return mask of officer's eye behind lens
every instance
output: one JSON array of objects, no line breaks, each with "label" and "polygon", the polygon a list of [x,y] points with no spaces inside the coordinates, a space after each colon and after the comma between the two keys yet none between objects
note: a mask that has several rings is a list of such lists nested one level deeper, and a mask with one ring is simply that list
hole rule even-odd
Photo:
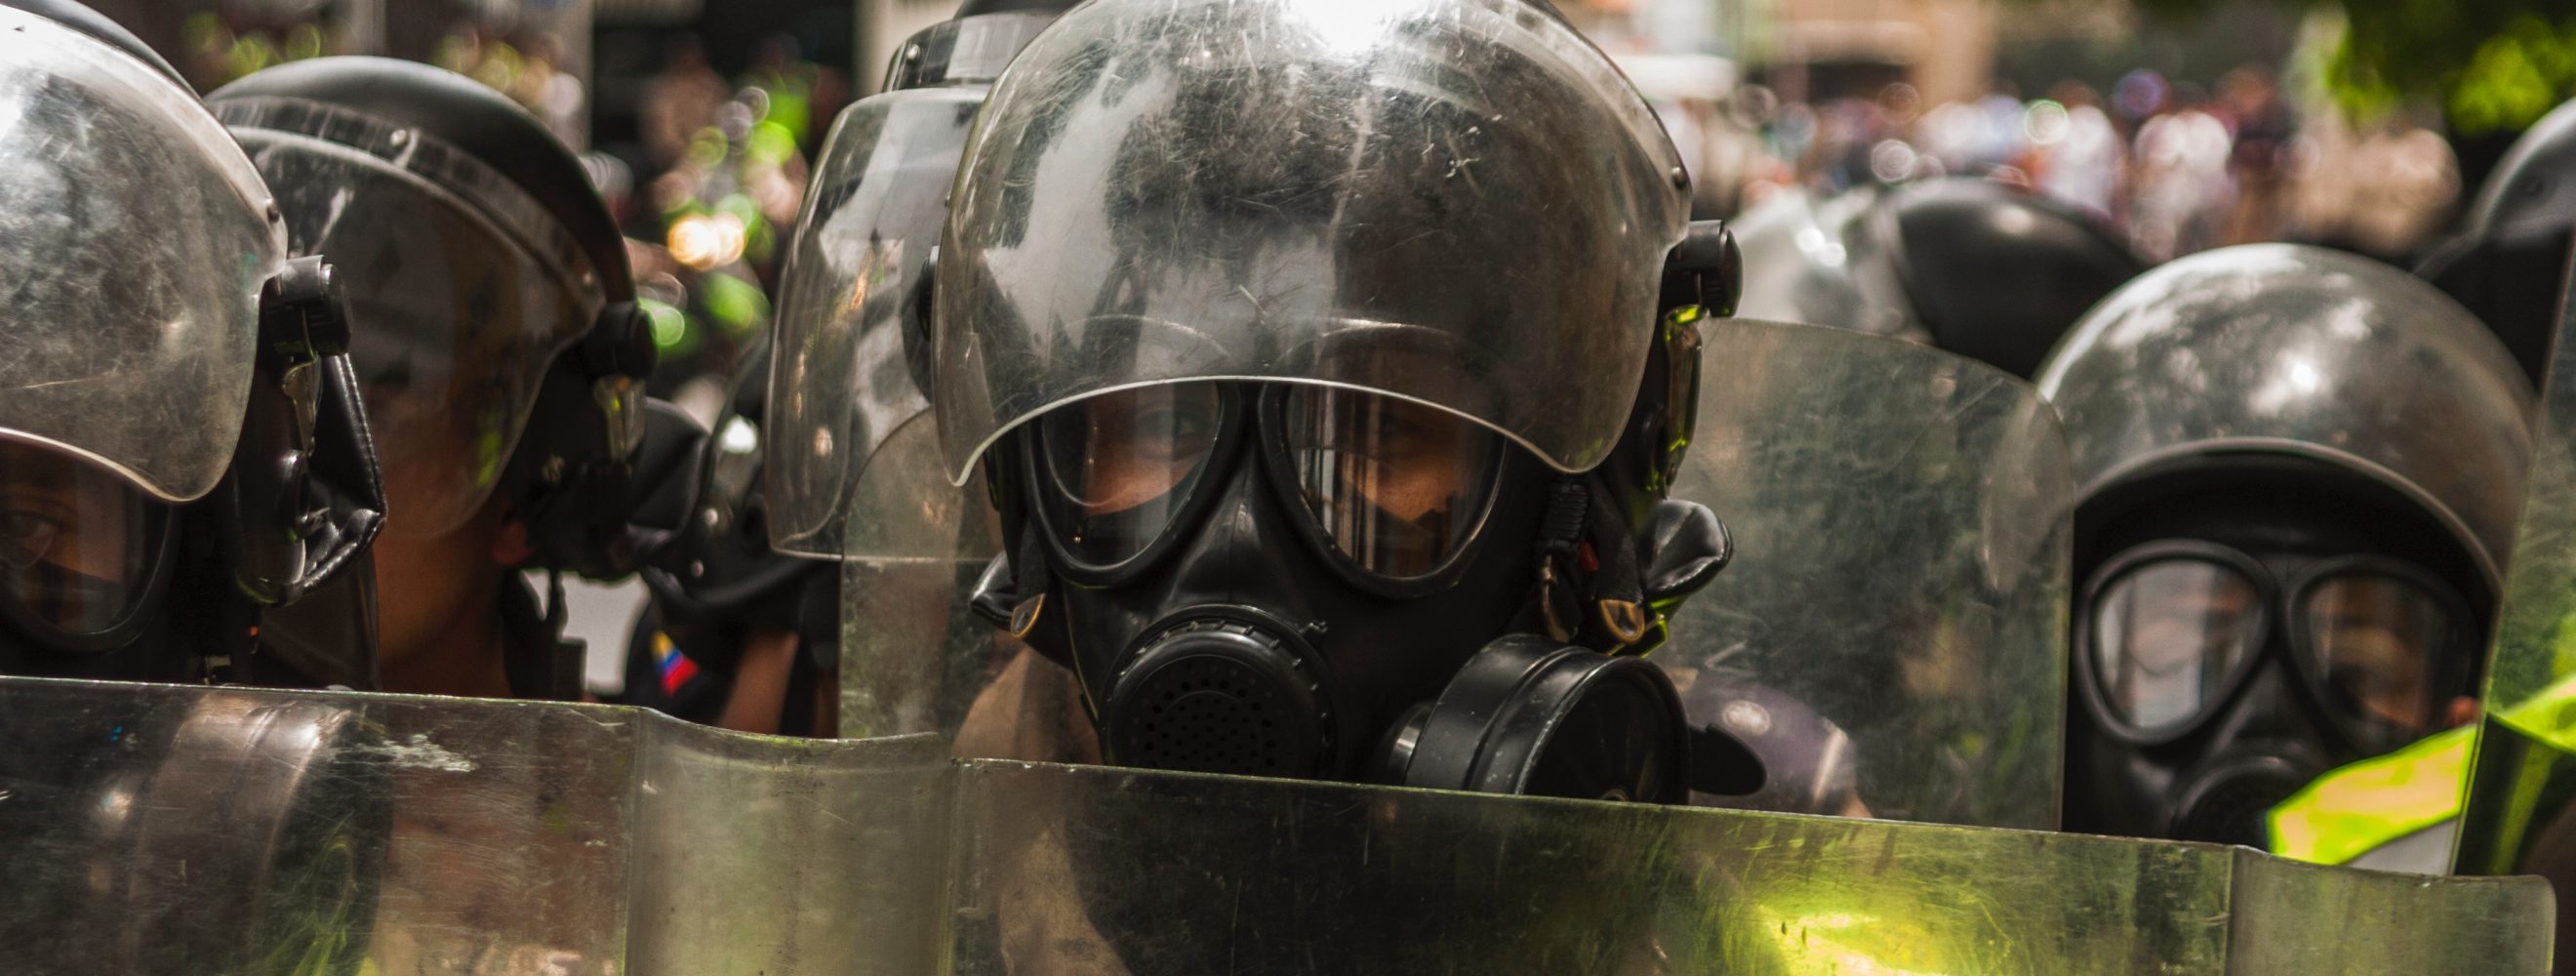
[{"label": "officer's eye behind lens", "polygon": [[[17,510],[13,507],[0,507],[0,566],[12,570],[26,570],[51,550],[55,539],[61,530],[61,523],[53,517],[35,511]],[[15,506],[11,500],[0,499],[0,506]]]},{"label": "officer's eye behind lens", "polygon": [[1218,387],[1209,381],[1136,388],[1099,395],[1048,413],[1038,421],[1039,454],[1053,528],[1076,556],[1099,565],[1119,562],[1142,551],[1168,526],[1203,474],[1221,429],[1222,411]]},{"label": "officer's eye behind lens", "polygon": [[1437,570],[1471,539],[1490,494],[1503,447],[1500,435],[1455,415],[1408,401],[1338,388],[1291,386],[1281,395],[1280,430],[1300,501],[1335,548],[1366,571],[1393,578],[1419,577]]},{"label": "officer's eye behind lens", "polygon": [[2091,630],[2091,654],[2103,700],[2119,718],[2142,730],[2167,728],[2196,716],[2258,645],[2259,591],[2249,579],[2226,565],[2195,559],[2172,559],[2141,566],[2124,574],[2096,600]]},{"label": "officer's eye behind lens", "polygon": [[2462,625],[2444,603],[2409,581],[2392,576],[2360,573],[2328,577],[2309,588],[2300,606],[2323,691],[2332,703],[2354,717],[2416,734],[2428,728],[2435,707],[2432,668],[2450,644],[2460,639]]}]

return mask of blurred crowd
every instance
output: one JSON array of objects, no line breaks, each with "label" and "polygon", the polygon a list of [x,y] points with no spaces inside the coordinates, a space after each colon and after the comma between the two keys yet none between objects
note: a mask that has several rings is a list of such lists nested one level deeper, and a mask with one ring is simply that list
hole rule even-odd
[{"label": "blurred crowd", "polygon": [[714,395],[714,381],[729,373],[742,347],[769,322],[769,293],[794,226],[809,174],[809,161],[839,109],[853,96],[843,73],[803,58],[792,38],[777,35],[760,44],[747,71],[730,80],[718,72],[697,40],[683,35],[667,45],[661,69],[647,85],[637,121],[637,145],[618,155],[592,154],[595,173],[630,241],[629,252],[663,358],[675,366],[657,371],[656,393],[673,397],[682,383],[705,380],[691,400]]},{"label": "blurred crowd", "polygon": [[[480,17],[457,13],[416,55],[496,89],[532,112],[582,158],[629,242],[629,254],[663,364],[650,384],[657,395],[682,398],[702,415],[712,414],[715,382],[730,372],[741,350],[769,322],[769,294],[806,185],[808,162],[840,109],[854,97],[846,72],[811,58],[788,33],[769,36],[754,47],[747,68],[728,78],[693,33],[673,33],[648,62],[631,128],[597,101],[599,80],[583,81],[594,69],[570,52],[557,23],[529,17]],[[182,24],[180,68],[200,90],[210,90],[277,64],[351,52],[336,22],[225,7],[191,13]]]},{"label": "blurred crowd", "polygon": [[2076,80],[2063,82],[2032,98],[1999,81],[1978,99],[1927,105],[1912,84],[1890,84],[1873,96],[1776,105],[1760,88],[1737,92],[1737,112],[1763,150],[1745,176],[1743,199],[1747,208],[1791,185],[1832,192],[1867,183],[1893,184],[1952,174],[1980,175],[2028,188],[2093,213],[2122,229],[2139,252],[2156,261],[2228,244],[2281,240],[2329,244],[2394,260],[2406,260],[2427,244],[2459,199],[2461,178],[2450,148],[2440,135],[2402,116],[2356,127],[2332,109],[2303,110],[2264,67],[2247,66],[2228,73],[2212,89],[2142,69],[2123,75],[2107,94]]}]

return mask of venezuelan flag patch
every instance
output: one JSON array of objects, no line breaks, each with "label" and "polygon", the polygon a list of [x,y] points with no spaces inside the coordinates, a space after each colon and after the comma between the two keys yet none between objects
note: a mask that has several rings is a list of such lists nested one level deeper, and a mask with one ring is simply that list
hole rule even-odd
[{"label": "venezuelan flag patch", "polygon": [[677,647],[666,634],[656,632],[653,637],[653,647],[663,695],[667,698],[676,698],[682,688],[699,674],[699,667]]}]

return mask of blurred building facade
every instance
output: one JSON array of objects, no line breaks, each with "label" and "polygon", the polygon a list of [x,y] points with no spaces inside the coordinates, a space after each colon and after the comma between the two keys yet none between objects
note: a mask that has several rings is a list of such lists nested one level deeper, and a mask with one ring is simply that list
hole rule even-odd
[{"label": "blurred building facade", "polygon": [[1564,0],[1559,5],[1580,28],[1613,51],[1630,42],[1660,50],[1689,49],[1764,67],[1760,77],[1788,101],[1873,96],[1890,83],[1908,83],[1929,103],[1968,99],[1984,93],[1992,74],[1998,32],[2006,20],[1995,3],[1984,0]]}]

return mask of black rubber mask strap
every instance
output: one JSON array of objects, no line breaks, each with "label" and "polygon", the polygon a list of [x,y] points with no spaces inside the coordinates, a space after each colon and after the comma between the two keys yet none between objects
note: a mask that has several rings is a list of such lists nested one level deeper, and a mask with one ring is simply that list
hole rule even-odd
[{"label": "black rubber mask strap", "polygon": [[1584,602],[1586,611],[1581,643],[1609,650],[1624,649],[1643,640],[1654,617],[1644,595],[1638,538],[1606,484],[1596,475],[1582,479],[1592,498],[1585,529],[1595,565]]},{"label": "black rubber mask strap", "polygon": [[1557,477],[1549,486],[1547,503],[1535,544],[1535,574],[1530,590],[1509,625],[1512,631],[1544,634],[1559,641],[1571,640],[1581,628],[1581,605],[1574,586],[1591,498],[1582,476],[1566,475]]}]

